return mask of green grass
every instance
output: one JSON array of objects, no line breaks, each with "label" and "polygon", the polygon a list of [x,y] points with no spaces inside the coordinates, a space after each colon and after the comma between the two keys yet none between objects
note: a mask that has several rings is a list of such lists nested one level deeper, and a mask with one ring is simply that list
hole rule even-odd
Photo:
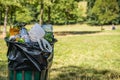
[{"label": "green grass", "polygon": [[[56,33],[55,37],[58,41],[59,42],[55,43],[54,53],[54,57],[52,67],[50,71],[50,80],[120,80],[120,26],[117,27],[117,30],[111,30],[111,26],[104,26],[105,30],[103,31],[98,27],[92,26],[94,27],[91,27],[86,25],[82,25],[76,24],[78,25],[59,26],[54,26],[54,32],[58,32],[61,34],[66,31],[67,33],[64,35],[57,35]],[[6,54],[7,48],[5,43],[3,39],[0,39],[0,59],[3,60],[7,60],[6,58]],[[2,72],[1,71],[7,69],[5,68],[0,68],[0,77],[2,77],[0,80],[4,80],[6,73]],[[7,66],[3,63],[1,63],[0,66]]]},{"label": "green grass", "polygon": [[[110,76],[109,78],[111,79],[112,74],[116,75],[118,78],[120,75],[120,53],[120,39],[119,37],[120,35],[107,35],[96,36],[98,35],[93,36],[87,35],[88,36],[81,35],[83,36],[79,35],[72,37],[74,36],[57,37],[58,41],[55,45],[55,53],[54,60],[51,73],[51,76],[53,76],[53,80],[71,80],[72,77],[72,80],[75,80],[76,77],[81,78],[81,76],[85,76],[93,78],[99,78],[95,80],[104,80],[100,78],[102,77],[106,77],[107,80],[107,76],[111,75]],[[72,75],[70,75],[70,73],[75,73]],[[74,69],[77,69],[77,71],[75,70],[74,72]],[[61,79],[61,75],[63,76]],[[106,71],[105,73],[103,72]],[[93,73],[96,72],[98,73]],[[56,78],[54,78],[55,77],[56,75]]]},{"label": "green grass", "polygon": [[[55,53],[53,65],[51,71],[51,80],[110,80],[114,79],[115,80],[119,80],[120,78],[120,36],[120,27],[116,28],[118,29],[114,31],[111,30],[111,26],[104,26],[105,29],[106,30],[101,32],[101,29],[98,27],[92,27],[85,25],[72,25],[74,26],[68,25],[70,26],[61,27],[55,26],[54,28],[54,32],[58,32],[71,31],[75,32],[77,31],[82,32],[85,34],[79,34],[79,33],[75,35],[71,35],[72,33],[70,35],[60,36],[55,36],[58,40],[58,41],[55,45],[55,50],[54,55]],[[94,33],[89,34],[84,33],[86,31],[91,32],[93,32]],[[99,31],[98,33],[96,32],[95,34],[93,31]]]}]

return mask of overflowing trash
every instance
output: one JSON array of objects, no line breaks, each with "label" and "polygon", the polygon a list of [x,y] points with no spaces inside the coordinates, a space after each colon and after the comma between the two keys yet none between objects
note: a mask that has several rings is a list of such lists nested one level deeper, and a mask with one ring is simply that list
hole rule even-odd
[{"label": "overflowing trash", "polygon": [[8,56],[8,66],[9,70],[35,70],[39,71],[47,69],[51,67],[53,58],[53,51],[55,39],[54,38],[53,32],[52,25],[42,25],[42,26],[37,23],[28,31],[25,27],[26,24],[24,23],[22,23],[18,25],[13,26],[15,27],[10,28],[10,30],[9,34],[5,39],[6,42],[8,47],[7,58]]},{"label": "overflowing trash", "polygon": [[[38,42],[40,48],[43,52],[44,49],[50,52],[52,52],[52,48],[50,44],[53,40],[54,36],[53,37],[53,32],[52,25],[48,25],[48,26],[45,25],[41,26],[37,23],[30,29],[29,33],[27,30],[24,26],[26,25],[22,24],[20,25],[18,26],[20,27],[16,28],[17,27],[10,29],[10,34],[13,34],[11,35],[10,35],[9,40],[12,41],[24,43]],[[11,31],[12,30],[14,31]]]}]

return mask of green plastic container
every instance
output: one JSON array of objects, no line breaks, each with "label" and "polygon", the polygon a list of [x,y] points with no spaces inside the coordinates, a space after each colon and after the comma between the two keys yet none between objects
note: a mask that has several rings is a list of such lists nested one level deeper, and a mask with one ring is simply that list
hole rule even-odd
[{"label": "green plastic container", "polygon": [[44,70],[40,72],[38,71],[15,71],[9,70],[9,80],[48,80],[48,76],[49,78],[48,74],[48,70]]}]

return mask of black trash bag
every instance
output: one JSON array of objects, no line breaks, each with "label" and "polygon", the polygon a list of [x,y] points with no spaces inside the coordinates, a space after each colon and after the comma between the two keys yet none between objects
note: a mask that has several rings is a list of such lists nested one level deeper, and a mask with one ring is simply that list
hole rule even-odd
[{"label": "black trash bag", "polygon": [[[51,67],[53,58],[53,51],[52,53],[45,51],[41,51],[37,42],[31,43],[27,44],[29,43],[22,43],[10,41],[6,39],[4,40],[6,41],[8,48],[7,56],[8,58],[8,66],[9,70],[35,70],[39,71],[47,69]],[[53,48],[54,43],[52,43],[51,45]]]}]

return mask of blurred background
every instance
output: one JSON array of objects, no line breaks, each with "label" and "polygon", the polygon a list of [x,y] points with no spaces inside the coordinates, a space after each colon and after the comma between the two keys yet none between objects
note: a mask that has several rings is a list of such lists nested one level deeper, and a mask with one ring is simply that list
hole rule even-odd
[{"label": "blurred background", "polygon": [[0,0],[0,80],[7,80],[8,75],[7,64],[7,47],[4,38],[7,34],[9,32],[9,28],[15,24],[21,22],[23,22],[27,23],[26,28],[29,30],[36,22],[40,24],[40,25],[47,24],[49,24],[48,23],[53,25],[53,30],[55,38],[59,41],[55,44],[54,53],[54,57],[52,66],[50,74],[50,80],[120,80],[120,24],[120,0]]}]

